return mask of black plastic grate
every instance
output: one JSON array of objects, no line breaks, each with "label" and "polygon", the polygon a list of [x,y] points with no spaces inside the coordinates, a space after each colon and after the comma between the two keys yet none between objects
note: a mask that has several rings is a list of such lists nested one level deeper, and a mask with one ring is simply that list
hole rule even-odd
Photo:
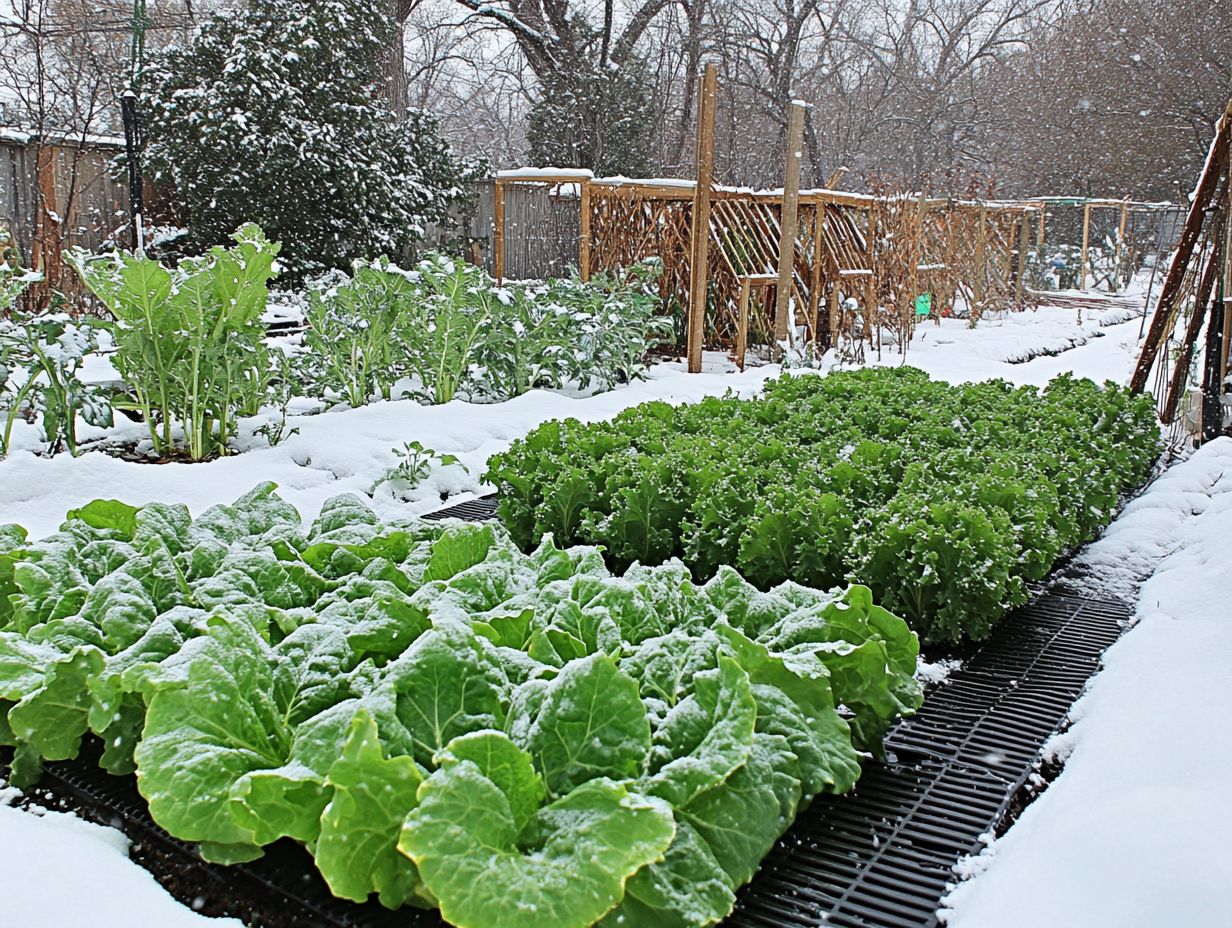
[{"label": "black plastic grate", "polygon": [[497,518],[498,501],[497,494],[493,493],[423,515],[422,518],[428,520],[439,520],[454,518],[466,521],[489,521]]},{"label": "black plastic grate", "polygon": [[[958,859],[981,848],[980,836],[994,830],[1031,773],[1042,744],[1057,728],[1097,666],[1102,652],[1118,637],[1130,614],[1127,606],[1053,591],[1003,619],[993,637],[941,686],[932,689],[919,715],[901,722],[886,738],[887,763],[868,763],[854,791],[839,797],[818,796],[766,858],[756,878],[739,893],[736,910],[724,924],[736,928],[784,928],[827,925],[855,928],[926,928],[937,924],[936,912]],[[152,822],[131,778],[114,778],[95,767],[94,745],[76,762],[49,764],[43,786],[100,821],[118,821],[133,839],[157,845],[192,873],[194,889],[177,893],[185,899],[204,890],[235,902],[227,910],[265,925],[260,912],[278,911],[277,924],[331,928],[425,928],[442,924],[437,914],[407,908],[393,914],[372,903],[360,907],[332,898],[304,850],[288,840],[272,846],[263,860],[227,869],[203,863],[192,846],[169,837]],[[495,507],[494,498],[462,503],[458,508]]]},{"label": "black plastic grate", "polygon": [[901,722],[886,738],[887,764],[868,764],[854,791],[840,797],[817,797],[765,860],[757,877],[739,894],[736,911],[725,924],[732,926],[847,926],[851,928],[924,928],[938,924],[936,912],[958,859],[982,849],[981,837],[995,828],[1032,772],[1042,744],[1059,726],[1098,664],[1101,653],[1120,635],[1131,613],[1122,603],[1097,602],[1067,593],[1051,592],[1005,618],[993,638],[943,684],[930,692],[919,715]]},{"label": "black plastic grate", "polygon": [[[211,914],[241,917],[250,925],[278,924],[320,928],[418,928],[443,925],[437,915],[409,908],[394,913],[373,902],[361,906],[332,896],[305,849],[289,839],[267,846],[265,856],[254,862],[227,867],[203,862],[194,845],[170,836],[153,821],[132,777],[114,777],[97,766],[100,745],[92,740],[86,742],[77,761],[48,764],[38,789],[63,800],[92,819],[119,826],[133,842],[142,844],[145,856],[152,851],[161,863],[147,865],[160,876],[181,899],[200,899],[211,904]],[[176,872],[189,872],[185,881]]]}]

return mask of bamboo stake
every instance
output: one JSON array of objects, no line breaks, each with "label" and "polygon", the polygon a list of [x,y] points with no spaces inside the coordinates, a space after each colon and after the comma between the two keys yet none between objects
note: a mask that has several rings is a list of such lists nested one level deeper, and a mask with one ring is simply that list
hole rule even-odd
[{"label": "bamboo stake", "polygon": [[580,185],[579,251],[579,272],[580,278],[583,283],[589,282],[590,276],[592,242],[591,237],[591,217],[590,213],[591,199],[590,180],[581,180]]},{"label": "bamboo stake", "polygon": [[1184,390],[1188,378],[1193,352],[1207,314],[1215,284],[1221,270],[1223,255],[1222,242],[1216,242],[1195,294],[1192,314],[1180,347],[1177,352],[1173,374],[1159,417],[1162,423],[1169,424],[1173,421],[1181,394]]},{"label": "bamboo stake", "polygon": [[1200,240],[1207,207],[1215,194],[1220,178],[1220,167],[1228,156],[1230,127],[1232,123],[1232,100],[1229,100],[1225,113],[1218,123],[1205,168],[1197,186],[1177,247],[1175,255],[1161,288],[1156,310],[1130,385],[1132,391],[1141,392],[1144,388],[1160,348],[1165,338],[1175,302],[1181,291],[1181,285],[1190,261]]},{"label": "bamboo stake", "polygon": [[1091,208],[1089,202],[1084,205],[1083,218],[1083,230],[1080,263],[1079,290],[1085,290],[1087,277]]},{"label": "bamboo stake", "polygon": [[1227,185],[1227,200],[1225,207],[1222,290],[1221,296],[1223,304],[1222,335],[1223,345],[1220,354],[1220,389],[1226,383],[1232,346],[1232,150],[1227,156],[1225,171],[1228,176]]},{"label": "bamboo stake", "polygon": [[786,156],[778,262],[778,282],[776,294],[775,339],[781,345],[788,340],[788,327],[795,324],[795,319],[789,319],[792,305],[795,246],[798,230],[799,185],[803,143],[803,128],[807,105],[795,100],[791,105]]},{"label": "bamboo stake", "polygon": [[738,369],[743,372],[745,368],[745,361],[747,346],[748,319],[751,290],[751,281],[746,277],[742,277],[740,284],[739,313],[736,346],[735,352]]},{"label": "bamboo stake", "polygon": [[694,193],[691,229],[690,289],[689,294],[687,350],[689,373],[700,373],[702,368],[702,353],[708,282],[708,257],[711,189],[713,178],[715,112],[717,92],[717,69],[714,63],[707,63],[702,77],[698,105],[697,148],[697,183]]},{"label": "bamboo stake", "polygon": [[493,260],[494,276],[498,285],[503,283],[505,268],[505,192],[503,182],[498,178],[494,183],[494,220],[493,243]]}]

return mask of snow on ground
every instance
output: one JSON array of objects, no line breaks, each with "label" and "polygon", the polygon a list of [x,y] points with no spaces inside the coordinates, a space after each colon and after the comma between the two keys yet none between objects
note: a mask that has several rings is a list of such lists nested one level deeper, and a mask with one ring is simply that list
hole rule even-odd
[{"label": "snow on ground", "polygon": [[[1025,877],[1007,876],[1001,863],[954,895],[960,928],[1001,928],[995,912],[1034,925],[1211,924],[1210,919],[1072,920],[1037,917],[1041,909],[1085,913],[1077,896],[1098,846],[1110,862],[1132,851],[1130,888],[1170,887],[1159,903],[1183,914],[1206,902],[1209,884],[1188,886],[1209,874],[1220,858],[1211,838],[1187,830],[1201,802],[1208,823],[1229,813],[1205,770],[1227,770],[1232,759],[1227,743],[1211,745],[1231,715],[1227,689],[1210,688],[1232,648],[1232,625],[1217,627],[1202,617],[1232,598],[1228,567],[1210,566],[1220,585],[1211,587],[1199,564],[1211,549],[1183,541],[1204,525],[1204,539],[1232,530],[1232,474],[1218,482],[1219,493],[1208,499],[1219,468],[1232,463],[1232,441],[1223,441],[1168,474],[1125,512],[1110,535],[1086,556],[1095,564],[1121,565],[1127,578],[1165,555],[1170,557],[1144,593],[1143,623],[1110,654],[1109,670],[1083,705],[1086,717],[1073,729],[1081,739],[1065,775],[996,847],[998,858],[1025,860]],[[424,483],[400,500],[386,484],[376,489],[372,505],[384,516],[401,517],[440,508],[442,492],[453,502],[480,491],[487,458],[547,419],[571,416],[595,422],[648,399],[688,402],[729,391],[749,397],[780,372],[776,365],[753,367],[741,375],[722,355],[708,353],[702,375],[688,375],[680,363],[657,364],[643,382],[582,399],[540,390],[499,405],[452,403],[434,408],[404,400],[288,418],[299,433],[273,449],[254,438],[242,454],[202,464],[141,465],[97,452],[46,459],[20,449],[0,463],[0,521],[25,525],[36,538],[56,530],[66,511],[102,495],[136,504],[154,500],[185,502],[194,513],[237,497],[262,480],[273,480],[308,519],[331,496],[348,491],[368,493],[396,459],[393,449],[410,440],[458,457],[463,466],[435,467]],[[56,812],[35,816],[0,805],[0,895],[5,924],[59,928],[203,924],[198,916],[174,903],[149,876],[126,861],[123,835]],[[882,353],[882,365],[911,364],[953,382],[1000,377],[1018,383],[1042,384],[1061,371],[1124,382],[1137,354],[1138,311],[1128,299],[1123,306],[1097,312],[1051,307],[981,321],[975,329],[953,318],[920,327],[905,359],[891,348]],[[1091,886],[1114,907],[1130,894],[1118,884],[1115,867],[1089,868]],[[920,668],[932,684],[941,684],[952,667],[940,663]],[[1030,874],[1065,888],[1055,907]],[[1144,808],[1150,840],[1126,833],[1142,824]],[[1076,800],[1067,800],[1067,776],[1082,790]],[[1138,787],[1125,778],[1125,769],[1144,772]],[[90,372],[100,380],[111,376],[106,364]],[[1182,524],[1191,512],[1203,512],[1206,520]],[[130,437],[141,437],[141,426],[125,426]],[[1215,751],[1199,765],[1198,751]],[[1095,725],[1107,730],[1083,737]],[[1058,804],[1062,813],[1039,812]]]},{"label": "snow on ground", "polygon": [[[272,480],[280,486],[281,495],[312,519],[326,499],[344,492],[372,493],[374,507],[383,517],[404,517],[441,508],[444,493],[452,504],[486,490],[481,481],[488,458],[547,419],[573,417],[587,421],[608,419],[627,407],[652,399],[686,403],[729,391],[749,397],[780,370],[776,365],[752,366],[742,374],[720,353],[708,353],[703,374],[690,376],[678,362],[654,365],[647,380],[586,398],[539,390],[500,404],[453,403],[432,407],[405,400],[289,416],[286,428],[300,431],[272,449],[262,437],[248,440],[250,451],[208,463],[151,465],[126,461],[98,452],[44,459],[34,454],[36,432],[30,425],[19,431],[14,453],[0,463],[0,521],[23,524],[36,538],[56,530],[66,511],[102,495],[134,504],[156,501],[182,501],[196,514],[213,504],[232,501],[260,481]],[[974,329],[958,318],[920,326],[905,358],[892,348],[883,351],[882,365],[917,365],[933,376],[956,382],[1000,377],[1015,382],[1041,385],[1067,369],[1097,379],[1126,380],[1136,355],[1137,309],[1128,297],[1123,305],[1097,312],[1084,311],[1080,324],[1073,308],[1049,307],[982,320]],[[412,491],[378,483],[397,458],[394,450],[411,441],[458,458],[459,464],[444,467],[434,464],[428,477]],[[117,435],[136,441],[145,435],[144,427],[129,423],[117,427]],[[1040,352],[1061,350],[1065,345],[1078,345],[1053,357],[1039,356],[1023,364],[1011,362]],[[315,411],[317,404],[305,401],[291,411]],[[97,437],[101,432],[82,426],[82,438]],[[248,422],[248,431],[268,420],[268,416]],[[91,372],[102,378],[108,371],[99,366]]]},{"label": "snow on ground", "polygon": [[145,871],[128,860],[128,839],[117,830],[84,821],[74,815],[37,808],[17,809],[8,804],[21,797],[17,790],[0,788],[0,908],[3,924],[17,928],[229,928],[243,928],[238,920],[205,918],[177,902]]},{"label": "snow on ground", "polygon": [[1074,725],[1050,744],[1050,751],[1068,757],[1060,776],[984,854],[961,869],[979,874],[956,888],[947,901],[950,928],[1160,928],[1165,925],[1204,928],[1232,925],[1227,896],[1232,883],[1232,857],[1226,840],[1232,832],[1232,806],[1228,801],[1228,773],[1232,768],[1232,677],[1228,667],[1232,648],[1232,563],[1227,546],[1232,534],[1232,439],[1220,438],[1170,470],[1128,508],[1086,557],[1089,562],[1120,567],[1123,584],[1136,570],[1155,569],[1140,591],[1135,624],[1105,655],[1103,668],[1071,713]]},{"label": "snow on ground", "polygon": [[903,363],[923,369],[933,377],[957,383],[1002,378],[1016,383],[1042,386],[1058,374],[1070,371],[1097,380],[1126,381],[1137,356],[1142,297],[1131,291],[1106,309],[1081,311],[1081,321],[1075,308],[1046,305],[1022,312],[984,316],[973,329],[965,321],[947,319],[918,326],[905,358],[893,347],[883,349],[881,361],[871,359],[869,363],[894,366]]}]

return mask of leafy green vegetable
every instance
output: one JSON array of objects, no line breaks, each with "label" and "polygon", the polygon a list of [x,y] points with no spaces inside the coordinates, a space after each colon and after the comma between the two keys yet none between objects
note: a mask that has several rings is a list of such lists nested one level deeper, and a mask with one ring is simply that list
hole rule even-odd
[{"label": "leafy green vegetable", "polygon": [[316,391],[338,396],[356,408],[374,397],[392,399],[396,383],[411,378],[410,393],[432,403],[447,403],[459,394],[502,400],[534,389],[566,386],[606,389],[642,376],[647,349],[661,339],[665,321],[657,317],[656,269],[646,264],[615,274],[597,274],[586,284],[577,279],[552,280],[544,284],[499,286],[479,267],[438,254],[429,254],[408,270],[384,260],[355,263],[351,278],[328,277],[310,299],[303,374]]},{"label": "leafy green vegetable", "polygon": [[33,543],[16,527],[0,527],[0,582],[9,591],[0,623],[0,741],[14,746],[13,782],[32,783],[45,759],[71,758],[87,736],[102,739],[104,768],[136,777],[156,822],[215,862],[230,863],[256,858],[269,843],[288,838],[306,845],[334,894],[358,901],[439,906],[446,919],[463,926],[710,925],[726,916],[762,857],[812,795],[849,789],[859,774],[859,750],[877,751],[886,726],[921,702],[914,678],[917,638],[861,586],[826,594],[790,583],[760,592],[728,567],[700,588],[682,565],[636,566],[613,578],[596,548],[558,548],[549,537],[528,556],[498,526],[381,521],[354,495],[328,501],[310,527],[265,484],[192,520],[184,507],[95,501],[71,513],[58,533]]},{"label": "leafy green vegetable", "polygon": [[621,900],[626,879],[664,854],[675,832],[671,809],[662,801],[639,796],[607,778],[590,780],[539,811],[523,831],[518,831],[508,796],[471,761],[465,760],[439,768],[419,791],[419,804],[407,819],[398,847],[414,860],[446,919],[461,928],[498,928],[533,925],[557,928],[594,923]]},{"label": "leafy green vegetable", "polygon": [[763,590],[789,580],[824,589],[855,580],[867,584],[881,603],[902,615],[927,639],[948,642],[984,638],[1006,610],[1025,601],[1028,583],[1043,578],[1059,555],[1093,537],[1110,519],[1120,496],[1141,484],[1158,454],[1159,438],[1150,400],[1115,387],[1060,376],[1043,391],[999,382],[955,386],[931,381],[918,370],[903,367],[784,377],[771,382],[758,399],[714,398],[678,407],[655,401],[625,410],[608,422],[549,421],[491,459],[485,479],[500,488],[502,521],[525,549],[549,532],[563,543],[600,544],[614,569],[681,558],[700,580],[730,565]]},{"label": "leafy green vegetable", "polygon": [[186,259],[172,272],[140,253],[95,257],[79,250],[68,255],[69,263],[113,317],[108,326],[116,344],[115,366],[135,395],[128,405],[142,414],[156,451],[162,455],[173,449],[173,427],[183,429],[189,455],[195,461],[226,451],[240,415],[256,413],[267,387],[270,366],[261,318],[280,245],[268,241],[257,226],[250,224],[236,231],[234,248],[215,247],[202,257]]}]

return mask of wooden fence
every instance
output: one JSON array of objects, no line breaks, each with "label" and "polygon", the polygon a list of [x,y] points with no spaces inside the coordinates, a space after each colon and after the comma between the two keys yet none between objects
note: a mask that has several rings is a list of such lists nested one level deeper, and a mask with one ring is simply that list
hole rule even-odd
[{"label": "wooden fence", "polygon": [[110,239],[127,221],[127,187],[113,175],[110,164],[122,149],[118,143],[107,140],[96,140],[86,144],[65,140],[45,144],[42,171],[38,162],[38,144],[32,139],[17,132],[0,132],[0,222],[9,227],[23,254],[29,255],[33,250],[40,186],[46,195],[48,207],[62,222],[64,245],[95,249]]},{"label": "wooden fence", "polygon": [[[1022,273],[1028,240],[1039,207],[1032,204],[865,195],[820,189],[800,192],[790,278],[796,322],[809,340],[859,355],[866,345],[879,349],[883,329],[909,336],[925,293],[930,317],[961,310],[973,314],[1025,305]],[[654,258],[662,263],[661,294],[668,311],[683,312],[689,290],[695,182],[684,180],[598,179],[585,172],[526,169],[500,173],[493,182],[491,214],[481,208],[480,231],[490,222],[490,245],[484,262],[498,279],[537,276],[575,266],[584,276]],[[708,294],[704,341],[711,346],[729,346],[744,338],[769,342],[773,327],[783,203],[782,192],[713,187],[707,240]]]}]

